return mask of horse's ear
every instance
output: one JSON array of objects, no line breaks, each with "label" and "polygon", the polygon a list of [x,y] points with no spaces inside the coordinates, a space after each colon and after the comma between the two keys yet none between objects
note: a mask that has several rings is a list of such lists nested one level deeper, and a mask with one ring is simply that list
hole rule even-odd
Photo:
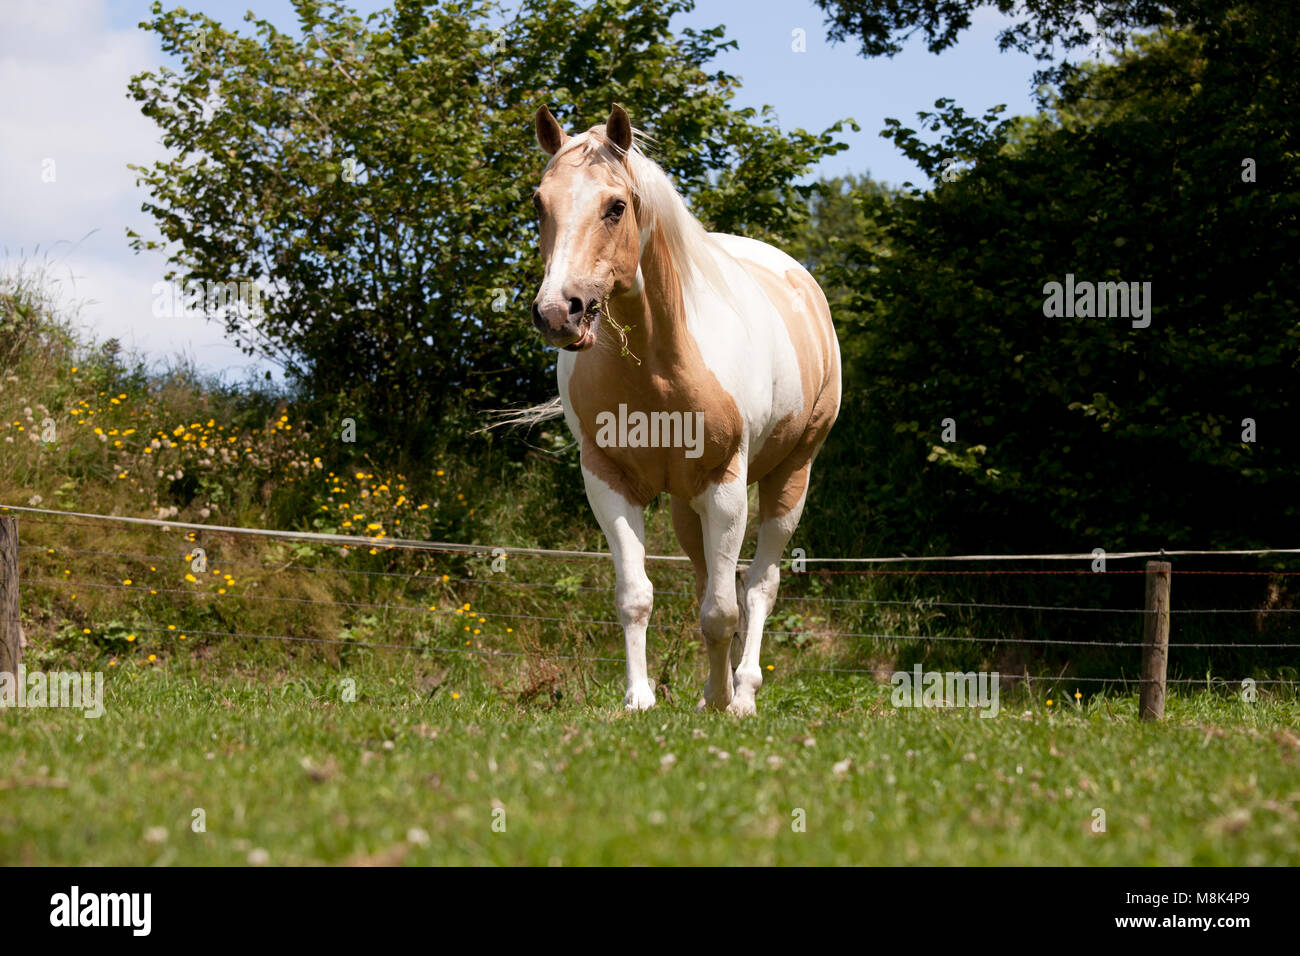
[{"label": "horse's ear", "polygon": [[621,106],[614,104],[606,126],[606,136],[609,142],[625,153],[629,150],[632,144],[632,131],[629,117],[626,112]]},{"label": "horse's ear", "polygon": [[540,146],[546,153],[553,155],[560,149],[568,137],[546,105],[538,107],[535,117],[536,138]]}]

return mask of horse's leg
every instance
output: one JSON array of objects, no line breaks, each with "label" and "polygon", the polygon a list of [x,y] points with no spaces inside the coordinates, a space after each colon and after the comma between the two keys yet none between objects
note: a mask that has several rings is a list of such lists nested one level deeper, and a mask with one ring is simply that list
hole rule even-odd
[{"label": "horse's leg", "polygon": [[707,574],[701,606],[701,623],[709,658],[709,676],[700,706],[723,710],[731,703],[733,683],[729,660],[732,641],[739,621],[739,607],[736,591],[736,567],[743,539],[748,507],[746,483],[742,477],[711,486],[690,504],[701,516]]},{"label": "horse's leg", "polygon": [[767,618],[775,606],[780,576],[780,561],[800,519],[806,498],[811,460],[800,466],[782,465],[759,482],[760,520],[754,558],[746,574],[743,612],[743,650],[736,670],[733,697],[728,711],[738,715],[752,715],[756,713],[755,695],[762,684],[760,658],[763,630]]},{"label": "horse's leg", "polygon": [[691,508],[688,499],[674,495],[671,499],[671,514],[674,528],[678,542],[691,561],[695,572],[695,592],[697,601],[702,601],[708,577],[701,517]]},{"label": "horse's leg", "polygon": [[615,563],[616,579],[616,603],[625,637],[627,684],[625,707],[629,710],[645,710],[655,705],[655,695],[647,673],[646,650],[646,633],[653,605],[653,587],[645,571],[644,519],[643,509],[584,467],[582,471],[589,503],[606,538]]}]

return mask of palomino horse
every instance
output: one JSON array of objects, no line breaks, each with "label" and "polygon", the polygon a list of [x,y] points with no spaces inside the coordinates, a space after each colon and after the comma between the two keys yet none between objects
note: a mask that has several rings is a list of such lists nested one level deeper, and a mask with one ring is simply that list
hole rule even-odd
[{"label": "palomino horse", "polygon": [[[563,416],[579,444],[586,494],[616,562],[616,602],[626,640],[627,709],[642,711],[656,702],[646,663],[646,635],[654,593],[645,569],[644,509],[659,492],[670,492],[675,533],[692,562],[709,660],[709,678],[700,704],[740,715],[755,714],[755,695],[762,682],[760,651],[763,626],[776,601],[780,561],[804,507],[812,463],[837,416],[841,397],[839,349],[826,298],[808,271],[782,251],[748,238],[708,233],[691,214],[662,169],[642,152],[625,110],[615,105],[606,124],[569,137],[544,105],[536,114],[536,140],[551,157],[534,197],[546,274],[533,306],[533,322],[558,355],[558,384]],[[760,520],[755,555],[741,587],[735,575],[747,520],[747,485],[758,483]],[[733,637],[741,638],[743,649],[733,678],[730,659]]]}]

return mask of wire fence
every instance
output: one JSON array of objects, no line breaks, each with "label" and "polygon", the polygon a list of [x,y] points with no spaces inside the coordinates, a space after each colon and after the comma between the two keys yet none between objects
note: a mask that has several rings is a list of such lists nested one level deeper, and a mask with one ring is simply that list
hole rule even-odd
[{"label": "wire fence", "polygon": [[[518,558],[565,561],[611,560],[608,553],[425,541],[314,532],[246,528],[16,506],[0,505],[0,515],[16,514],[56,532],[61,528],[83,528],[99,531],[112,524],[163,534],[184,531],[184,549],[171,552],[18,544],[29,568],[43,558],[109,559],[125,563],[194,561],[199,535],[338,547],[341,557],[399,551],[464,558]],[[100,581],[65,568],[62,578],[33,573],[19,575],[23,586],[72,595],[83,589],[206,601],[233,609],[250,602],[430,616],[447,619],[461,614],[473,621],[622,630],[617,620],[568,616],[476,610],[436,603],[402,603],[244,593],[227,588],[204,591],[191,587],[155,587],[125,579]],[[1117,607],[947,600],[933,596],[900,599],[789,594],[777,597],[777,605],[892,608],[907,611],[1026,611],[1042,614],[1129,615],[1145,621],[1177,615],[1286,615],[1300,613],[1298,607]],[[910,575],[920,579],[996,575],[1083,575],[1148,574],[1148,569],[1091,569],[989,568],[937,569],[926,565],[957,562],[1096,561],[1097,553],[888,557],[806,557],[799,561],[826,564],[865,564],[873,567],[795,572],[833,583],[837,575]],[[613,586],[514,580],[504,576],[449,575],[424,568],[414,571],[378,570],[221,557],[220,565],[274,574],[289,571],[363,581],[380,579],[499,593],[521,588],[536,593],[551,591],[561,598],[579,592],[614,593]],[[303,635],[186,628],[143,619],[132,631],[214,639],[250,640],[510,659],[533,658],[589,664],[623,664],[623,657],[529,650],[371,641]],[[1143,641],[1063,639],[1008,634],[991,637],[969,634],[909,634],[854,630],[765,628],[764,637],[865,641],[894,645],[938,643],[1143,650]],[[1142,676],[1043,676],[1026,673],[1002,676],[1027,683],[1137,685],[1152,683],[1214,687],[1236,686],[1223,678],[1157,678]],[[1297,556],[1300,549],[1130,551],[1104,554],[1106,561],[1187,557]],[[1171,643],[1173,649],[1297,651],[1296,641],[1194,641]],[[891,676],[894,668],[843,666],[790,667],[794,672]],[[1295,576],[1299,571],[1172,569],[1171,575],[1246,575]],[[693,571],[684,555],[649,555],[646,559],[663,571]],[[655,597],[694,600],[694,590],[655,588]],[[1296,685],[1300,681],[1270,677],[1253,681],[1259,685]],[[651,622],[651,629],[680,633],[681,624]],[[877,564],[913,564],[908,568],[877,568]]]}]

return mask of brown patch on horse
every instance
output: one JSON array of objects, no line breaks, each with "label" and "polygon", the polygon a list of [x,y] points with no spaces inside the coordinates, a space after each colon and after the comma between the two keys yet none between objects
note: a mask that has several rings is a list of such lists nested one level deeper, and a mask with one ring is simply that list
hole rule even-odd
[{"label": "brown patch on horse", "polygon": [[[584,465],[631,502],[643,507],[664,490],[688,500],[698,496],[709,485],[733,480],[741,474],[740,445],[744,428],[737,405],[705,363],[696,342],[686,327],[680,279],[671,262],[661,228],[656,226],[640,259],[644,286],[639,295],[610,299],[610,321],[602,322],[596,346],[577,357],[568,385],[570,405],[579,420],[583,436],[582,451]],[[682,419],[702,411],[701,456],[686,458],[686,448],[597,446],[598,416],[605,411],[617,416],[620,404],[627,405],[627,411],[680,413]],[[639,367],[631,356],[621,354],[621,342],[612,323],[627,328],[627,349],[641,360]]]}]

